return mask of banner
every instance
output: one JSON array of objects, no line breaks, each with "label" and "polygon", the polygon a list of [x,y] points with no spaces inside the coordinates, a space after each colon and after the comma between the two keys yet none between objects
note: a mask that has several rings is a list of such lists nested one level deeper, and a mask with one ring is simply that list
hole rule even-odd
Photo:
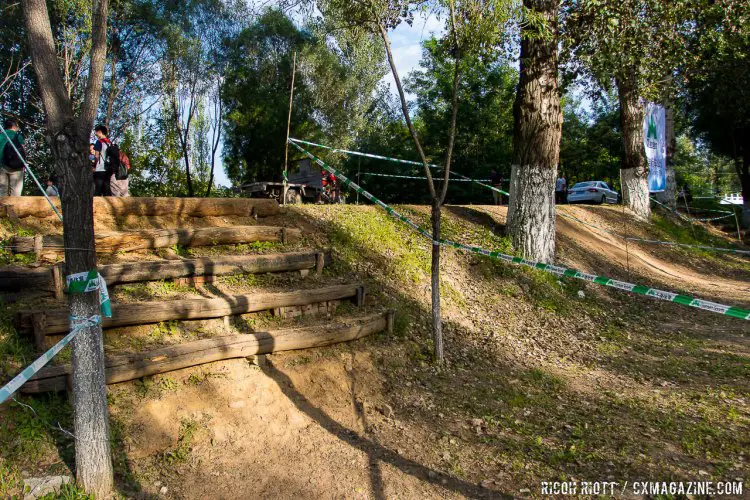
[{"label": "banner", "polygon": [[643,124],[645,150],[649,168],[648,183],[650,192],[661,192],[665,190],[666,186],[666,142],[665,111],[663,107],[653,103],[646,103]]}]

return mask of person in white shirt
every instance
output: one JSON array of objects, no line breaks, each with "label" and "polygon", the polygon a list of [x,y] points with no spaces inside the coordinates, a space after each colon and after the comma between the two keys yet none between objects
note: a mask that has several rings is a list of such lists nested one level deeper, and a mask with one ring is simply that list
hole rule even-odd
[{"label": "person in white shirt", "polygon": [[561,173],[559,178],[556,180],[555,187],[555,200],[556,204],[562,204],[566,202],[567,182],[563,174]]},{"label": "person in white shirt", "polygon": [[106,163],[107,149],[111,143],[107,137],[108,131],[106,126],[102,125],[98,125],[95,129],[95,133],[97,140],[94,146],[95,163],[94,170],[94,196],[111,196],[110,178],[113,172],[108,171]]}]

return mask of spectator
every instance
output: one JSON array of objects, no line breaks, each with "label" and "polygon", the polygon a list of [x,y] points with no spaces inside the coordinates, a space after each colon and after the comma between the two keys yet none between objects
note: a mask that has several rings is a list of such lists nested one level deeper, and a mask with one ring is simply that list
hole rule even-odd
[{"label": "spectator", "polygon": [[107,150],[111,145],[111,141],[107,138],[108,132],[107,127],[103,125],[97,125],[95,128],[95,133],[97,140],[94,146],[95,163],[94,170],[94,196],[111,196],[110,178],[112,173],[109,169],[106,161],[107,155]]},{"label": "spectator", "polygon": [[555,186],[555,200],[556,204],[562,204],[566,203],[567,199],[567,182],[565,178],[563,173],[561,172],[559,177],[556,181]]},{"label": "spectator", "polygon": [[7,119],[4,123],[5,134],[0,134],[0,196],[21,196],[23,186],[25,163],[25,152],[23,144],[24,142],[19,130],[18,122],[13,119]]},{"label": "spectator", "polygon": [[[497,170],[493,168],[491,172],[489,180],[492,187],[496,189],[501,189],[501,185],[502,181],[501,177]],[[494,205],[501,205],[503,200],[502,199],[502,193],[494,190],[492,192]]]},{"label": "spectator", "polygon": [[57,185],[57,178],[55,175],[51,175],[46,182],[47,186],[46,190],[46,194],[51,197],[59,197],[60,193],[59,189]]},{"label": "spectator", "polygon": [[[110,187],[112,196],[119,197],[129,197],[129,176],[123,179],[117,179],[116,175],[111,175]],[[125,166],[126,169],[129,173],[130,167],[129,159],[124,152],[120,151],[119,154],[120,164]]]}]

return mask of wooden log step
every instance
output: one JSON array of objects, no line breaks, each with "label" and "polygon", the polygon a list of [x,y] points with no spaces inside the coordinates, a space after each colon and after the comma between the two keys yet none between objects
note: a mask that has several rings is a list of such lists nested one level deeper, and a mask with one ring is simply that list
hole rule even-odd
[{"label": "wooden log step", "polygon": [[[393,312],[388,312],[354,319],[334,325],[269,331],[220,337],[189,342],[148,352],[129,355],[107,357],[105,361],[106,384],[112,384],[137,379],[143,377],[222,360],[283,351],[319,347],[358,339],[377,332],[386,330],[390,333],[393,327]],[[36,393],[52,391],[62,391],[66,389],[66,379],[71,370],[69,365],[45,367],[20,389],[24,393]]]},{"label": "wooden log step", "polygon": [[[347,284],[314,289],[272,293],[258,293],[212,298],[191,299],[123,304],[112,304],[112,318],[103,318],[103,327],[107,328],[154,323],[173,320],[205,319],[263,311],[286,306],[300,306],[334,300],[351,299],[359,305],[363,303],[364,286],[359,284]],[[45,336],[67,333],[70,328],[67,308],[41,311],[20,311],[15,318],[16,329],[23,333],[33,332],[37,343]]]},{"label": "wooden log step", "polygon": [[[266,217],[280,213],[278,202],[272,199],[250,198],[183,198],[161,197],[93,197],[94,215],[127,216],[164,216],[173,215],[189,217],[224,216],[251,216]],[[40,196],[0,197],[0,207],[10,207],[13,214],[18,218],[33,217],[43,218],[55,215],[46,199]],[[60,198],[53,198],[56,208],[61,212]],[[0,213],[7,212],[7,208],[3,208]]]},{"label": "wooden log step", "polygon": [[[331,263],[330,251],[317,252],[297,252],[277,254],[221,256],[179,260],[144,261],[105,265],[98,268],[108,285],[170,279],[192,278],[202,276],[216,276],[246,273],[250,274],[317,269],[319,261],[321,266]],[[45,291],[55,293],[58,281],[54,279],[55,268],[44,267],[30,268],[13,266],[0,268],[0,291]]]},{"label": "wooden log step", "polygon": [[[255,242],[286,242],[301,238],[301,231],[297,229],[273,226],[236,226],[232,227],[217,227],[139,230],[99,233],[95,235],[96,251],[100,253],[110,253],[169,247],[176,245],[190,247],[237,244]],[[41,240],[37,237],[14,237],[14,249],[16,253],[40,253],[44,250],[63,253],[63,235],[44,235]]]}]

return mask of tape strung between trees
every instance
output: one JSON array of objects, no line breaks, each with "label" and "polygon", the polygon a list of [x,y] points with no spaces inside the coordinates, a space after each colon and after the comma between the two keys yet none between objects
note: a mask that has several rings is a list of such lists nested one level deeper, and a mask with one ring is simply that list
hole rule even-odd
[{"label": "tape strung between trees", "polygon": [[327,164],[317,157],[300,146],[294,138],[288,141],[309,158],[325,169],[337,176],[346,185],[385,210],[388,214],[404,223],[430,240],[433,245],[443,245],[515,264],[522,265],[553,274],[582,280],[654,298],[745,320],[750,320],[750,310],[721,304],[646,286],[629,283],[601,276],[581,272],[574,269],[526,260],[518,257],[463,244],[444,239],[437,241],[433,240],[431,233],[396,211],[391,207],[346,177],[343,173]]}]

